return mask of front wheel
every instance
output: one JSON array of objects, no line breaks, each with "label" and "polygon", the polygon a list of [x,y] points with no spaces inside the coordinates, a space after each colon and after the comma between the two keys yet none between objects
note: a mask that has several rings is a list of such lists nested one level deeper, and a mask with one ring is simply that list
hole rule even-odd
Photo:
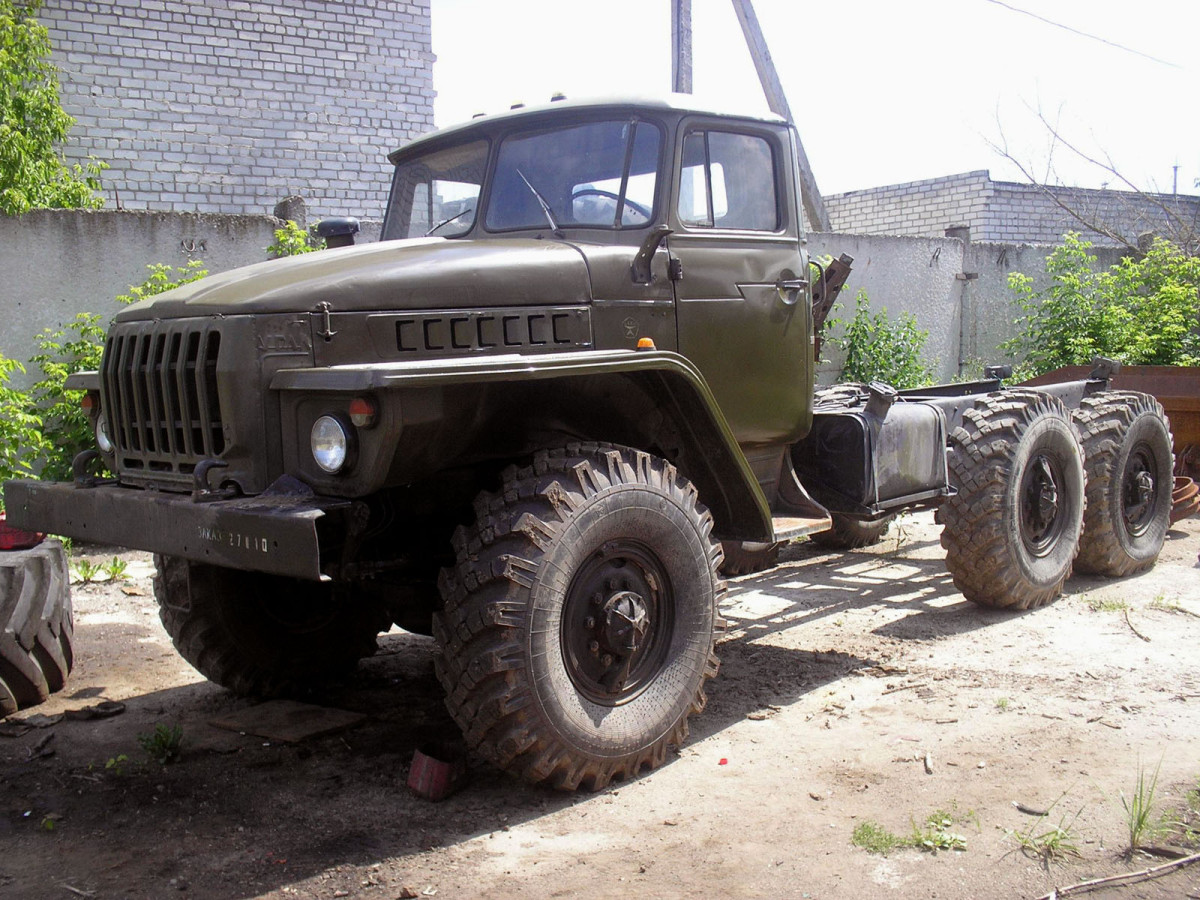
[{"label": "front wheel", "polygon": [[434,618],[434,632],[442,651],[435,668],[447,694],[447,706],[470,746],[494,764],[530,782],[571,790],[583,785],[594,790],[664,762],[669,747],[679,745],[688,733],[687,718],[705,706],[704,682],[718,671],[713,639],[721,623],[716,609],[725,587],[717,572],[721,552],[711,536],[712,520],[693,487],[670,463],[642,452],[605,445],[583,444],[536,454],[531,467],[506,469],[499,493],[483,493],[476,502],[476,521],[455,533],[456,566],[443,572],[444,610]]},{"label": "front wheel", "polygon": [[379,605],[328,584],[195,563],[177,557],[157,556],[154,586],[162,623],[180,655],[208,679],[240,695],[283,696],[320,686],[329,679],[349,674],[360,659],[375,653],[377,634],[391,624]]},{"label": "front wheel", "polygon": [[949,474],[957,493],[945,501],[939,512],[944,526],[941,539],[955,584],[967,599],[984,606],[1029,609],[1049,603],[1060,595],[1078,550],[1085,502],[1085,480],[1080,443],[1061,401],[1034,390],[1014,389],[986,395],[964,414],[962,424],[950,435]]}]

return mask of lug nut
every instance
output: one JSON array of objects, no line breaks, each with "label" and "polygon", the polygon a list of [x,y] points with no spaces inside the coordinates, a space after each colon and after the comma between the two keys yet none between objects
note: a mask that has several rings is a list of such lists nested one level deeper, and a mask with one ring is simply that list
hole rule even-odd
[{"label": "lug nut", "polygon": [[589,649],[592,654],[597,654],[599,650],[599,642],[594,640],[589,643]]},{"label": "lug nut", "polygon": [[594,617],[588,616],[585,620],[585,628],[589,630],[593,629],[596,625],[596,621]]},{"label": "lug nut", "polygon": [[608,667],[612,665],[613,661],[613,657],[609,654],[604,654],[601,658],[601,662],[603,666]]}]

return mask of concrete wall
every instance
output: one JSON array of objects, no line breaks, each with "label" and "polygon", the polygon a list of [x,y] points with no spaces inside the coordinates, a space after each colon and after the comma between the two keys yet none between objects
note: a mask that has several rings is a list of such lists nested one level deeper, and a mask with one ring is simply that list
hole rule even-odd
[{"label": "concrete wall", "polygon": [[[37,352],[35,337],[45,328],[56,328],[82,311],[110,315],[119,309],[114,298],[147,279],[147,264],[185,265],[191,259],[201,259],[211,273],[267,260],[266,248],[274,242],[274,230],[283,223],[269,216],[163,213],[159,212],[38,210],[16,217],[0,216],[0,322],[0,353],[25,363]],[[378,239],[379,222],[364,223],[360,240]],[[28,379],[13,379],[13,384],[28,383]]]},{"label": "concrete wall", "polygon": [[[113,298],[146,279],[148,263],[183,265],[190,259],[201,259],[213,273],[263,260],[280,222],[272,217],[117,211],[88,212],[43,210],[16,217],[0,217],[0,318],[6,325],[0,333],[0,353],[25,362],[36,352],[34,338],[44,327],[56,328],[82,310],[110,316],[119,309]],[[813,256],[850,254],[855,259],[854,270],[842,296],[843,314],[852,314],[857,291],[865,289],[875,310],[886,306],[891,316],[911,311],[929,335],[924,353],[940,381],[977,368],[980,362],[1003,362],[995,347],[1013,334],[1018,311],[1006,283],[1010,272],[1021,271],[1045,284],[1044,261],[1052,246],[977,244],[950,238],[914,238],[815,233],[808,237]],[[841,361],[831,347],[824,354],[832,360],[819,371],[823,382],[836,381]],[[360,240],[378,240],[379,222],[366,222]],[[1117,260],[1118,252],[1101,253],[1104,267]]]},{"label": "concrete wall", "polygon": [[282,197],[304,195],[314,216],[341,214],[380,218],[388,187],[387,153],[434,126],[429,0],[376,0],[344,4],[319,0],[216,0],[123,0],[102,4],[80,0],[46,0],[38,18],[48,29],[60,75],[63,106],[77,120],[65,152],[76,161],[91,155],[111,165],[102,178],[108,207],[219,213],[269,213]]},{"label": "concrete wall", "polygon": [[[886,308],[893,321],[901,313],[912,312],[920,328],[930,333],[922,355],[931,364],[937,381],[948,381],[960,375],[979,376],[983,365],[1012,362],[997,348],[1017,333],[1016,321],[1022,314],[1008,285],[1009,274],[1019,271],[1033,279],[1036,290],[1049,284],[1044,262],[1054,245],[966,243],[955,238],[929,239],[832,233],[809,234],[809,251],[815,256],[848,254],[855,258],[854,268],[840,299],[842,316],[852,315],[858,290],[866,290],[873,310]],[[823,384],[838,380],[843,355],[827,344],[822,355],[829,361],[819,367],[818,376]],[[1099,268],[1108,268],[1125,255],[1116,248],[1095,248]]]}]

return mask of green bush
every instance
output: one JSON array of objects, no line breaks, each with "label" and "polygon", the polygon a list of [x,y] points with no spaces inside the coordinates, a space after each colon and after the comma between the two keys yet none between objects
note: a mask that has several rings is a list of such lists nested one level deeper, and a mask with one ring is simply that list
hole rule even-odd
[{"label": "green bush", "polygon": [[830,342],[846,353],[840,380],[865,382],[879,380],[901,389],[931,384],[933,379],[932,369],[922,360],[921,354],[929,333],[920,329],[912,313],[902,313],[892,322],[886,307],[875,313],[871,312],[870,303],[865,291],[860,290],[857,296],[854,316],[851,320],[832,319],[826,324],[831,334]]},{"label": "green bush", "polygon": [[[25,369],[18,361],[9,359],[0,354],[0,482],[16,478],[30,477],[34,475],[33,461],[37,459],[43,447],[42,424],[40,418],[30,411],[28,393],[10,387],[8,383],[13,372],[24,373]],[[0,509],[4,508],[0,499]]]},{"label": "green bush", "polygon": [[[99,369],[106,330],[103,316],[91,313],[79,313],[73,320],[55,329],[45,329],[36,339],[41,352],[30,361],[41,375],[24,398],[26,412],[41,424],[41,440],[32,448],[44,455],[40,469],[41,478],[48,480],[68,480],[72,477],[71,462],[77,453],[94,446],[94,437],[87,417],[80,405],[83,392],[66,389],[65,383],[68,376],[76,372]],[[148,266],[151,274],[142,284],[130,286],[129,293],[115,298],[120,303],[132,303],[204,277],[207,273],[202,262],[193,260],[180,268],[156,263]]]},{"label": "green bush", "polygon": [[271,258],[277,258],[302,254],[325,249],[325,241],[302,228],[294,220],[287,220],[282,227],[275,230],[275,242],[265,249]]},{"label": "green bush", "polygon": [[1097,355],[1114,358],[1128,364],[1155,365],[1200,365],[1200,258],[1190,256],[1168,241],[1157,239],[1143,258],[1126,257],[1107,270],[1097,269],[1097,258],[1089,251],[1092,245],[1077,234],[1070,232],[1045,261],[1050,284],[1038,291],[1030,277],[1013,272],[1008,279],[1022,313],[1017,322],[1020,334],[1001,345],[1001,350],[1019,362],[1014,375],[1020,381],[1065,365],[1089,364]]}]

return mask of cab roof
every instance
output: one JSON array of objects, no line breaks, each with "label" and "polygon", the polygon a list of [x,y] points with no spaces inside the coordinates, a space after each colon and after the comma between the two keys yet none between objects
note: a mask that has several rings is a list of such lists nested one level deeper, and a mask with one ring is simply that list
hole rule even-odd
[{"label": "cab roof", "polygon": [[556,100],[534,106],[520,106],[496,113],[484,115],[421,135],[390,154],[389,159],[394,163],[398,154],[423,145],[479,130],[491,130],[493,126],[503,126],[526,119],[533,120],[571,117],[573,113],[586,115],[606,110],[627,114],[632,111],[644,110],[650,113],[696,114],[735,118],[747,121],[787,124],[785,118],[770,112],[747,112],[743,109],[700,102],[691,94],[666,94],[662,95],[631,97],[600,97]]}]

